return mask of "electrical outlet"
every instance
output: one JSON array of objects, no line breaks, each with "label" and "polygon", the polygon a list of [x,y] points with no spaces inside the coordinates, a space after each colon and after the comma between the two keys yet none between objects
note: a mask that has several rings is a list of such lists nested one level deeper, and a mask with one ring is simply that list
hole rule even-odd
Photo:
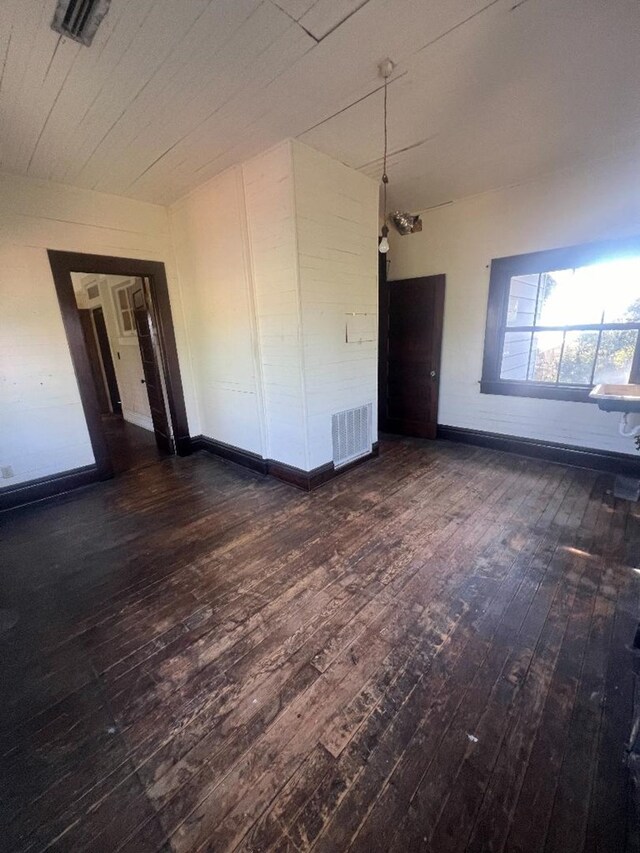
[{"label": "electrical outlet", "polygon": [[6,466],[1,466],[0,471],[2,478],[6,479],[14,477],[14,471],[11,465]]}]

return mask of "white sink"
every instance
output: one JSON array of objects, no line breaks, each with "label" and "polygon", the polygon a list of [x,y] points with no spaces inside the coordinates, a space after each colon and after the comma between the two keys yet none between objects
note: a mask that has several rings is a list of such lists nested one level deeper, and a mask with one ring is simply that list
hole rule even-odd
[{"label": "white sink", "polygon": [[600,409],[607,411],[614,411],[627,413],[640,412],[640,384],[599,384],[594,387],[588,396],[597,402]]}]

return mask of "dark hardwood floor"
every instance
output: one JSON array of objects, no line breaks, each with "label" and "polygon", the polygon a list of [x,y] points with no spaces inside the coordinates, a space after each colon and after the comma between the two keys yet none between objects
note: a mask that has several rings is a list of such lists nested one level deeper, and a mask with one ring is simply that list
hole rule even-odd
[{"label": "dark hardwood floor", "polygon": [[155,463],[165,455],[158,448],[154,433],[124,420],[121,415],[102,415],[102,423],[108,447],[109,455],[114,472],[118,474],[146,466]]},{"label": "dark hardwood floor", "polygon": [[610,477],[458,444],[400,440],[383,442],[380,456],[309,495],[203,454],[163,460],[62,498],[1,516],[0,606],[18,609],[19,623],[0,637],[2,814],[0,847],[14,851],[428,851],[610,853],[639,850],[640,829],[637,778],[640,695],[634,637],[640,617],[640,506],[612,499]]}]

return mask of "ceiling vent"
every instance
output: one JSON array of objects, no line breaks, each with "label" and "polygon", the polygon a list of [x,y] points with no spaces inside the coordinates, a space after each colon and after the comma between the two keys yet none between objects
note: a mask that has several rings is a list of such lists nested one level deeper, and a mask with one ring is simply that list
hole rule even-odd
[{"label": "ceiling vent", "polygon": [[86,46],[90,46],[100,23],[109,9],[111,0],[59,0],[51,27],[59,33],[81,43]]}]

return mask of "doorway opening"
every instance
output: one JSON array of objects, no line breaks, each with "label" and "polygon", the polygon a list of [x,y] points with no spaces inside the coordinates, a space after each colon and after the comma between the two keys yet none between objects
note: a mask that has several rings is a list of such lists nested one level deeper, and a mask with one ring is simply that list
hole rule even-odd
[{"label": "doorway opening", "polygon": [[151,463],[170,454],[187,455],[191,451],[164,265],[157,262],[50,251],[49,256],[66,333],[99,475],[103,478]]}]

